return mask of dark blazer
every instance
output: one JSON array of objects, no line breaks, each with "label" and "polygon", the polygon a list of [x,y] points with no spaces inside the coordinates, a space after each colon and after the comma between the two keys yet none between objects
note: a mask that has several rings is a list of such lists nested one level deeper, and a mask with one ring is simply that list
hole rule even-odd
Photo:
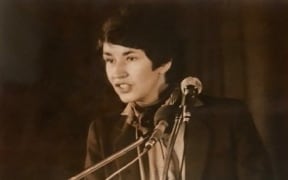
[{"label": "dark blazer", "polygon": [[[204,105],[199,107],[194,107],[189,110],[192,112],[192,117],[188,124],[185,137],[186,167],[186,180],[272,180],[271,168],[267,154],[260,139],[250,114],[245,105],[236,100],[226,99],[221,99],[202,96],[200,98]],[[117,116],[106,118],[92,122],[88,134],[87,145],[86,168],[91,166],[124,147],[135,141],[135,128],[125,123],[125,117],[121,117]],[[102,179],[124,165],[137,156],[136,151],[132,151],[123,157],[87,177],[88,180]],[[140,179],[138,163],[135,163],[114,179],[131,180],[135,180]]]}]

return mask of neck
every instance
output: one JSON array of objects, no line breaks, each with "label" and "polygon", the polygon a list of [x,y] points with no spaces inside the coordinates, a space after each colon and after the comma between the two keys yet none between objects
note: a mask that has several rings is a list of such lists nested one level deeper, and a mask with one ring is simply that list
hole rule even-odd
[{"label": "neck", "polygon": [[135,102],[136,106],[140,108],[143,108],[155,105],[156,104],[163,99],[164,96],[165,98],[167,93],[164,92],[170,91],[167,89],[171,89],[168,87],[171,87],[167,84],[165,84],[160,88],[159,89],[158,96],[153,99],[156,99],[148,103],[140,102],[142,101]]}]

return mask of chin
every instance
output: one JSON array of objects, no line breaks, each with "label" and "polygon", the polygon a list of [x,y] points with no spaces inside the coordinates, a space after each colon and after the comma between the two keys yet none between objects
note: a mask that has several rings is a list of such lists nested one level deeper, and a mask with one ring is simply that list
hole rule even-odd
[{"label": "chin", "polygon": [[124,103],[134,102],[137,100],[135,98],[123,95],[119,95],[120,100]]}]

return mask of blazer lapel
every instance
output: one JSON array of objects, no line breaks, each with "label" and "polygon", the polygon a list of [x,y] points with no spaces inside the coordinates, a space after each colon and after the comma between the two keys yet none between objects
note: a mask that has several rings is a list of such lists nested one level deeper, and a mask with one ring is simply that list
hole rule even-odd
[{"label": "blazer lapel", "polygon": [[[113,136],[117,138],[115,138],[114,145],[113,150],[114,148],[114,152],[121,150],[136,141],[135,138],[135,129],[132,125],[127,124],[125,119],[121,120],[121,124],[118,124],[120,128],[118,128],[117,132],[118,132],[117,136]],[[121,172],[121,178],[119,179],[126,180],[131,180],[136,177],[139,177],[139,172],[138,163],[134,163],[134,164],[128,167],[128,168]],[[126,154],[116,160],[116,169],[119,169],[126,165],[136,157],[137,157],[137,153],[136,149],[132,150]]]},{"label": "blazer lapel", "polygon": [[207,118],[207,113],[205,116],[205,113],[201,113],[203,108],[199,107],[201,108],[193,108],[192,111],[192,116],[190,121],[188,122],[186,130],[185,139],[185,145],[186,161],[185,159],[186,165],[185,164],[186,170],[186,177],[185,179],[197,180],[201,180],[204,172],[204,170],[206,163],[209,145],[210,139],[209,129],[205,123],[205,119]]}]

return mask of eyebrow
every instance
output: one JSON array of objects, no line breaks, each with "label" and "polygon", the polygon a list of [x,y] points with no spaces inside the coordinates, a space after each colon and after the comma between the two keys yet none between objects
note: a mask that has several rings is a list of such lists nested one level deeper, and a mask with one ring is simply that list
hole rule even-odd
[{"label": "eyebrow", "polygon": [[132,50],[130,50],[123,53],[124,56],[131,54],[136,52]]},{"label": "eyebrow", "polygon": [[[121,54],[125,56],[136,52],[132,50],[129,50]],[[103,55],[112,56],[112,54],[108,52],[103,52]]]}]

